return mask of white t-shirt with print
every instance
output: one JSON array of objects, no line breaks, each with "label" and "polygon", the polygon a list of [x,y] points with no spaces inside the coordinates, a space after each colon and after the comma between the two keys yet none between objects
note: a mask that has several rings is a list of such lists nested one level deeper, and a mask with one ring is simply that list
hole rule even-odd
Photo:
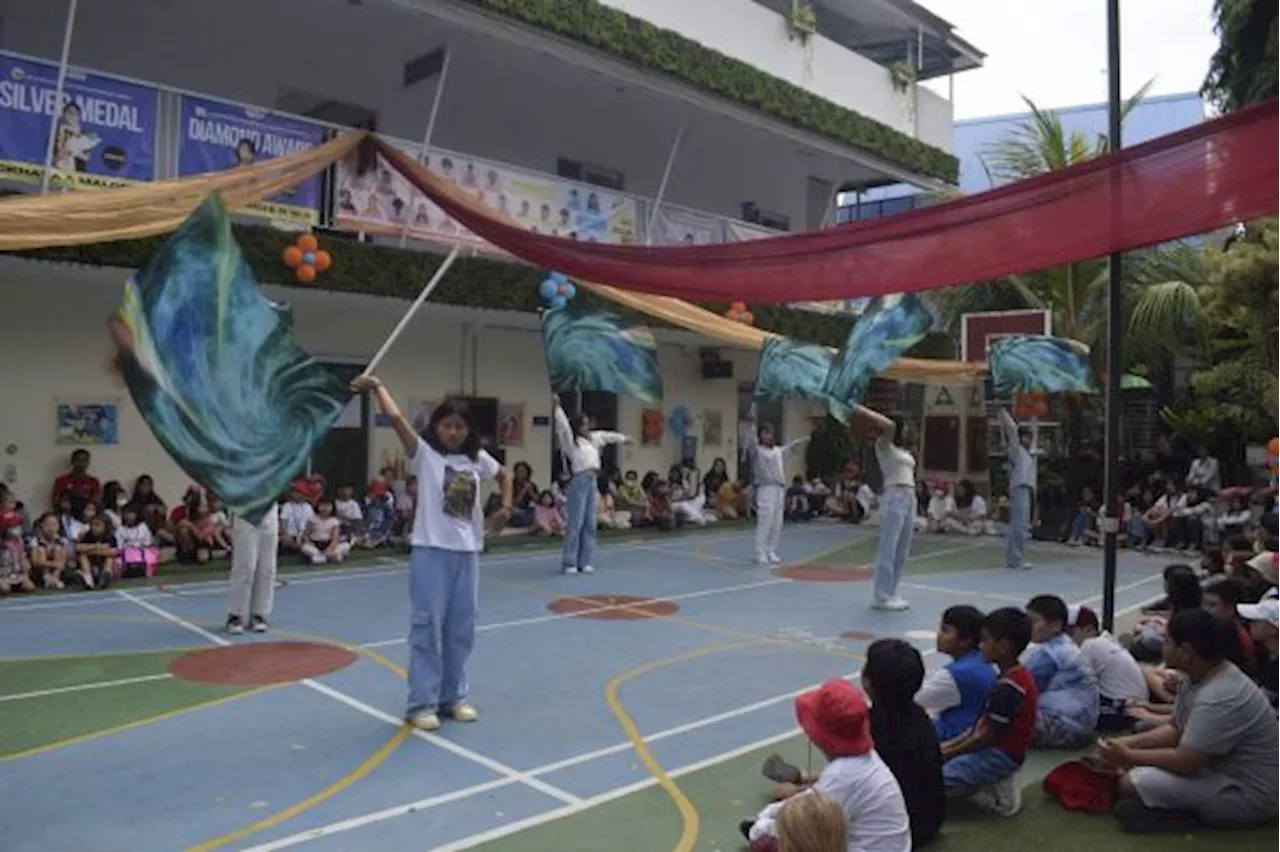
[{"label": "white t-shirt with print", "polygon": [[483,481],[493,479],[502,467],[487,451],[481,450],[474,461],[461,454],[441,455],[420,438],[414,454],[410,459],[417,469],[417,504],[411,544],[416,547],[431,547],[458,552],[478,552],[483,548],[484,528],[480,486]]}]

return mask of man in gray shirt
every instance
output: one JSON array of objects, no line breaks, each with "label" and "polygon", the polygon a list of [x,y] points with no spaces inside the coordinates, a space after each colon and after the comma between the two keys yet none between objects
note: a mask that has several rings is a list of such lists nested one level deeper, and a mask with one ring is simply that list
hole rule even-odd
[{"label": "man in gray shirt", "polygon": [[1115,816],[1127,831],[1183,831],[1196,824],[1230,827],[1256,826],[1275,819],[1280,802],[1280,731],[1275,713],[1260,689],[1224,657],[1227,640],[1225,630],[1213,615],[1201,610],[1186,610],[1174,614],[1168,622],[1164,651],[1166,664],[1185,673],[1189,682],[1177,692],[1172,723],[1141,734],[1099,742],[1100,757],[1115,767],[1128,770],[1120,777],[1119,794],[1126,799],[1116,806]]}]

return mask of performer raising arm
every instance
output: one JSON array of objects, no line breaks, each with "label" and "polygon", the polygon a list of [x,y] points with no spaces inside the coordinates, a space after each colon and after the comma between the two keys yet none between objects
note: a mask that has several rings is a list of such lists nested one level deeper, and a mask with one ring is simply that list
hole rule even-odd
[{"label": "performer raising arm", "polygon": [[352,381],[352,391],[372,391],[383,414],[389,419],[417,473],[417,505],[411,541],[410,576],[411,622],[409,634],[410,657],[407,720],[416,728],[429,731],[439,728],[441,712],[459,722],[474,722],[479,715],[467,701],[466,665],[474,644],[478,598],[478,554],[483,549],[484,533],[480,483],[491,478],[499,483],[502,510],[497,517],[509,516],[512,504],[511,481],[497,461],[482,448],[465,405],[449,399],[436,407],[422,436],[416,433],[380,380],[364,374]]},{"label": "performer raising arm", "polygon": [[777,445],[773,426],[769,423],[755,424],[755,409],[752,405],[749,416],[753,428],[745,435],[746,445],[743,449],[748,458],[755,493],[757,520],[755,542],[757,565],[780,564],[781,560],[777,552],[784,516],[786,484],[785,455],[805,445],[812,436],[805,436],[782,445]]},{"label": "performer raising arm", "polygon": [[596,540],[597,524],[597,495],[602,449],[609,445],[630,443],[630,439],[622,433],[602,430],[593,430],[591,418],[585,413],[579,413],[571,420],[564,412],[557,397],[553,397],[555,430],[560,449],[569,466],[572,479],[568,489],[562,569],[565,574],[594,573],[592,562]]},{"label": "performer raising arm", "polygon": [[1009,490],[1010,494],[1009,527],[1006,551],[1006,566],[1010,569],[1028,569],[1032,567],[1025,557],[1024,548],[1030,526],[1037,482],[1037,449],[1034,445],[1032,431],[1026,427],[1019,427],[1007,410],[1000,408],[998,414],[1005,438],[1010,467]]},{"label": "performer raising arm", "polygon": [[877,551],[874,566],[873,608],[891,611],[903,611],[910,607],[897,593],[911,545],[917,508],[915,481],[916,459],[910,452],[895,442],[902,440],[902,424],[870,409],[858,406],[852,415],[865,423],[876,434],[875,445],[876,458],[883,477],[883,489]]}]

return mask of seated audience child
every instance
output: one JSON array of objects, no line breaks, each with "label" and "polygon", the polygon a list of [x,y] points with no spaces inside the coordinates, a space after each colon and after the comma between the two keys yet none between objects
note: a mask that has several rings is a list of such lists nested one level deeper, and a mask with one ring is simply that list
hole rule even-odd
[{"label": "seated audience child", "polygon": [[364,502],[362,513],[364,520],[363,532],[357,543],[361,548],[372,549],[380,547],[387,543],[391,536],[395,521],[395,502],[385,481],[379,476],[370,483]]},{"label": "seated audience child", "polygon": [[103,486],[101,503],[104,516],[108,519],[113,529],[118,528],[121,522],[121,511],[129,502],[122,485],[118,480],[110,480]]},{"label": "seated audience child", "polygon": [[1085,486],[1082,490],[1075,514],[1073,518],[1067,543],[1070,546],[1079,546],[1084,543],[1086,533],[1096,527],[1100,507],[1100,503],[1091,487]]},{"label": "seated audience child", "polygon": [[1164,652],[1167,665],[1185,674],[1189,682],[1177,692],[1171,722],[1146,732],[1099,742],[1099,757],[1122,772],[1117,790],[1123,799],[1112,811],[1124,830],[1135,832],[1174,831],[1182,833],[1199,824],[1226,827],[1246,827],[1274,821],[1278,810],[1280,740],[1275,712],[1257,686],[1224,658],[1224,630],[1211,614],[1198,609],[1176,612],[1170,619]]},{"label": "seated audience child", "polygon": [[70,543],[61,533],[57,516],[52,512],[45,512],[37,521],[33,538],[31,542],[31,562],[33,571],[39,573],[43,587],[49,589],[65,589],[65,584],[62,577],[71,565],[72,547]]},{"label": "seated audience child", "polygon": [[931,533],[941,533],[946,532],[946,520],[955,513],[956,505],[947,482],[943,480],[938,480],[932,489],[925,514],[924,523],[924,530]]},{"label": "seated audience child", "polygon": [[[97,503],[90,501],[77,504],[71,520],[66,526],[66,536],[73,541],[78,541],[88,530],[93,520],[99,516]],[[111,524],[107,523],[108,532]]]},{"label": "seated audience child", "polygon": [[288,501],[279,508],[279,524],[280,546],[281,550],[301,551],[306,541],[306,527],[315,515],[315,510],[302,489],[295,484],[291,489]]},{"label": "seated audience child", "polygon": [[1166,480],[1164,493],[1160,495],[1141,517],[1146,531],[1145,540],[1140,544],[1145,547],[1155,540],[1162,549],[1167,547],[1172,537],[1172,522],[1175,512],[1185,504],[1186,496],[1182,493],[1180,483],[1175,479]]},{"label": "seated audience child", "polygon": [[987,504],[970,480],[964,479],[957,484],[955,499],[955,508],[944,522],[944,531],[954,534],[977,536],[994,533],[994,528],[988,517]]},{"label": "seated audience child", "polygon": [[648,492],[648,506],[646,510],[644,525],[666,530],[674,529],[678,524],[678,519],[673,506],[667,484],[661,480],[655,480]]},{"label": "seated audience child", "polygon": [[1090,670],[1082,659],[1080,649],[1066,633],[1069,615],[1065,602],[1053,595],[1041,595],[1031,599],[1026,608],[1032,627],[1032,641],[1037,644],[1024,663],[1034,679],[1038,694],[1038,708],[1033,744],[1044,747],[1079,747],[1092,742],[1099,717],[1099,690]]},{"label": "seated audience child", "polygon": [[848,852],[849,848],[847,819],[841,805],[830,797],[814,793],[809,795],[794,797],[781,808],[777,816],[777,836],[779,852]]},{"label": "seated audience child", "polygon": [[984,658],[999,669],[999,675],[987,697],[983,713],[970,731],[942,744],[944,785],[948,799],[968,799],[980,809],[1001,816],[1012,816],[1021,809],[1021,792],[1016,783],[1016,774],[1025,758],[1034,734],[1038,700],[1035,682],[1028,670],[1019,665],[1018,658],[1030,641],[1031,623],[1026,614],[1015,608],[1000,608],[987,615],[983,626],[980,647]]},{"label": "seated audience child", "polygon": [[954,739],[972,728],[982,713],[990,690],[996,679],[996,671],[978,648],[985,619],[982,612],[970,605],[959,605],[948,608],[942,615],[936,638],[936,649],[951,659],[946,665],[929,675],[914,699],[934,720],[935,729],[941,742]]},{"label": "seated audience child", "polygon": [[1171,545],[1184,552],[1194,551],[1203,551],[1206,525],[1213,523],[1213,507],[1208,495],[1199,488],[1188,488],[1182,506],[1174,510],[1171,528],[1172,536]]},{"label": "seated audience child", "polygon": [[1146,679],[1140,665],[1108,631],[1102,630],[1096,613],[1090,607],[1073,605],[1068,608],[1067,624],[1071,637],[1079,646],[1081,659],[1097,685],[1099,696],[1099,714],[1097,728],[1104,731],[1123,731],[1131,728],[1136,720],[1125,711],[1130,704],[1147,701],[1149,693]]},{"label": "seated audience child", "polygon": [[411,475],[404,481],[404,489],[402,493],[397,494],[395,504],[397,521],[392,535],[400,538],[407,539],[411,537],[416,513],[417,499],[417,475]]},{"label": "seated audience child", "polygon": [[364,529],[364,515],[360,502],[355,499],[353,486],[343,485],[337,488],[336,497],[334,503],[335,515],[340,521],[343,536],[349,541],[357,541],[362,537]]},{"label": "seated audience child", "polygon": [[918,849],[929,843],[938,835],[945,815],[945,796],[942,778],[942,757],[937,734],[926,713],[913,701],[924,680],[924,665],[919,650],[901,639],[879,639],[869,646],[862,674],[862,684],[871,701],[871,729],[876,751],[892,772],[902,791],[910,820],[913,848]]},{"label": "seated audience child", "polygon": [[1237,569],[1234,575],[1239,577],[1244,585],[1242,600],[1259,600],[1263,598],[1276,596],[1277,579],[1278,568],[1277,553],[1273,551],[1264,551],[1248,557]]},{"label": "seated audience child", "polygon": [[1129,635],[1121,641],[1139,662],[1157,662],[1161,659],[1165,633],[1164,626],[1169,614],[1186,609],[1200,609],[1202,602],[1202,589],[1193,569],[1183,564],[1166,566],[1163,575],[1165,598],[1162,611],[1153,612],[1140,618]]},{"label": "seated audience child", "polygon": [[805,522],[811,520],[809,497],[809,489],[801,475],[795,475],[785,494],[785,520],[796,522]]},{"label": "seated audience child", "polygon": [[127,505],[133,506],[136,510],[139,518],[154,531],[163,528],[166,515],[168,510],[162,498],[155,492],[153,478],[146,473],[136,478],[133,491]]},{"label": "seated audience child", "polygon": [[629,529],[631,525],[631,512],[617,509],[614,495],[608,488],[606,482],[606,488],[603,490],[597,489],[597,527],[604,529]]},{"label": "seated audience child", "polygon": [[708,523],[704,514],[705,499],[699,490],[696,472],[679,465],[673,465],[669,471],[669,497],[678,521],[700,525]]},{"label": "seated audience child", "polygon": [[538,535],[563,536],[567,523],[563,509],[557,505],[554,495],[547,490],[542,492],[534,511],[534,533]]},{"label": "seated audience child", "polygon": [[633,524],[643,518],[648,502],[645,490],[641,487],[637,471],[629,469],[616,488],[616,504],[618,509],[631,512],[633,517]]},{"label": "seated audience child", "polygon": [[80,536],[75,545],[79,578],[85,589],[104,588],[116,577],[118,552],[114,543],[114,537],[105,519],[95,515],[90,521],[87,529]]},{"label": "seated audience child", "polygon": [[321,565],[331,561],[341,563],[350,550],[350,544],[343,540],[341,533],[341,522],[333,515],[334,503],[326,498],[321,498],[316,505],[314,515],[307,521],[300,550],[315,565]]},{"label": "seated audience child", "polygon": [[[848,827],[848,849],[882,852],[909,852],[912,848],[911,825],[902,791],[892,772],[876,752],[871,732],[869,707],[862,692],[846,680],[829,680],[818,689],[796,698],[796,713],[801,729],[829,761],[812,784],[778,784],[774,796],[780,800],[817,793],[831,797],[843,807]],[[764,836],[776,836],[776,818],[785,803],[778,801],[766,807],[749,828],[744,824],[744,831],[753,843]]]},{"label": "seated audience child", "polygon": [[193,485],[188,487],[184,493],[181,501],[170,513],[168,521],[176,549],[177,558],[186,563],[195,559],[197,548],[195,532],[193,522],[204,499],[203,491],[197,486]]},{"label": "seated audience child", "polygon": [[714,503],[715,512],[722,520],[732,520],[742,516],[742,483],[726,479],[717,490]]},{"label": "seated audience child", "polygon": [[128,504],[120,511],[121,522],[114,532],[115,544],[118,550],[122,576],[153,576],[159,561],[159,551],[155,545],[151,530],[142,520],[134,504]]},{"label": "seated audience child", "polygon": [[31,564],[27,554],[24,540],[21,515],[17,511],[9,510],[0,515],[0,595],[7,595],[12,592],[27,592],[35,590],[35,585],[32,579]]},{"label": "seated audience child", "polygon": [[721,487],[730,481],[725,458],[718,457],[713,460],[710,470],[702,477],[701,490],[704,500],[704,505],[713,507]]},{"label": "seated audience child", "polygon": [[1203,590],[1202,605],[1205,610],[1218,619],[1227,631],[1224,654],[1227,659],[1248,676],[1256,680],[1258,669],[1258,660],[1255,646],[1249,627],[1238,617],[1237,608],[1242,601],[1245,590],[1243,584],[1235,577],[1222,577],[1206,585]]},{"label": "seated audience child", "polygon": [[1248,624],[1252,639],[1258,649],[1259,683],[1274,708],[1277,704],[1278,677],[1280,679],[1280,648],[1277,643],[1280,639],[1280,601],[1273,597],[1264,599],[1256,604],[1238,604],[1237,609],[1238,616]]},{"label": "seated audience child", "polygon": [[1216,523],[1219,533],[1220,540],[1225,540],[1229,537],[1245,535],[1253,517],[1247,501],[1243,496],[1236,496],[1231,499],[1228,505],[1227,511],[1216,518]]},{"label": "seated audience child", "polygon": [[512,469],[512,512],[508,525],[515,528],[528,528],[533,526],[534,509],[539,497],[539,492],[532,478],[532,468],[527,462],[517,462]]}]

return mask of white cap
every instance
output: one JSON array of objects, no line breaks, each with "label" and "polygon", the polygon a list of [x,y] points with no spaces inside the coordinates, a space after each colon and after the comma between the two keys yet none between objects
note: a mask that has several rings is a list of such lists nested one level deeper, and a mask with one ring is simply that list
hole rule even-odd
[{"label": "white cap", "polygon": [[1280,580],[1277,576],[1280,568],[1280,555],[1275,552],[1264,551],[1257,554],[1247,562],[1248,566],[1259,574],[1270,584],[1274,586],[1280,585]]},{"label": "white cap", "polygon": [[1237,612],[1241,618],[1250,621],[1264,621],[1280,628],[1280,599],[1274,598],[1266,598],[1256,604],[1237,604]]}]

